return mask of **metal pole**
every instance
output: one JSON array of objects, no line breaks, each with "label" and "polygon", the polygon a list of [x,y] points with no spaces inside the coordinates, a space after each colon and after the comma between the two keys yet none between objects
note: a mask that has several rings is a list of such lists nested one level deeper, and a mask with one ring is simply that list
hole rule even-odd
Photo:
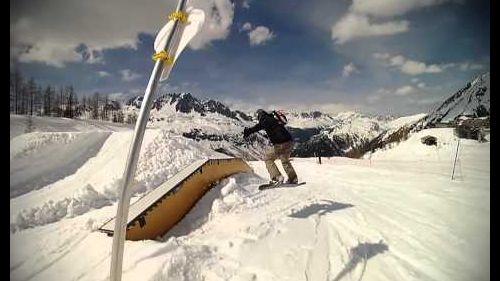
[{"label": "metal pole", "polygon": [[452,181],[454,178],[454,173],[457,159],[459,147],[460,142],[460,138],[458,138],[457,148],[455,157],[453,169],[452,176]]},{"label": "metal pole", "polygon": [[[131,194],[130,185],[135,174],[136,167],[143,138],[149,116],[150,109],[153,101],[153,97],[164,66],[163,60],[157,60],[155,64],[149,81],[147,86],[137,122],[135,128],[133,137],[128,156],[126,165],[123,176],[115,221],[112,250],[110,277],[110,281],[120,281],[122,273],[122,266],[124,247],[128,217],[128,213]],[[175,33],[178,28],[179,22],[177,19],[167,39],[165,49],[168,53]],[[187,0],[179,0],[176,11],[184,11]],[[170,53],[175,55],[176,50],[172,50]]]}]

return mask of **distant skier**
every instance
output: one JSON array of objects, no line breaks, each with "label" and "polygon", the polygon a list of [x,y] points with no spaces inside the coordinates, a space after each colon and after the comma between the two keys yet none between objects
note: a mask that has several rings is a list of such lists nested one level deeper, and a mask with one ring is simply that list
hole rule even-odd
[{"label": "distant skier", "polygon": [[271,114],[261,109],[256,111],[258,124],[250,128],[245,128],[243,132],[244,139],[251,134],[263,129],[265,130],[270,141],[274,145],[266,151],[264,160],[271,179],[270,184],[277,185],[283,183],[284,178],[278,169],[274,161],[279,158],[288,177],[287,183],[294,184],[298,183],[297,175],[290,161],[290,157],[293,147],[293,140],[291,135],[285,127],[286,119],[281,113],[274,111]]}]

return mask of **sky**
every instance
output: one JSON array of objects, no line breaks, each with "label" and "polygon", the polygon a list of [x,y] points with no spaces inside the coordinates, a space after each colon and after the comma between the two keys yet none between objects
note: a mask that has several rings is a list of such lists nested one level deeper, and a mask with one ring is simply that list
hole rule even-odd
[{"label": "sky", "polygon": [[[206,18],[202,28],[179,58],[168,80],[159,87],[161,92],[189,92],[195,96],[216,99],[238,109],[274,108],[305,111],[316,110],[331,112],[354,111],[373,114],[407,115],[429,111],[476,76],[490,70],[490,4],[488,0],[238,0],[190,0],[188,5],[204,10]],[[154,64],[151,58],[155,36],[167,20],[169,12],[175,8],[177,0],[43,0],[10,0],[10,66],[43,85],[73,85],[79,95],[90,95],[96,92],[109,94],[113,98],[120,99],[143,94]]]}]

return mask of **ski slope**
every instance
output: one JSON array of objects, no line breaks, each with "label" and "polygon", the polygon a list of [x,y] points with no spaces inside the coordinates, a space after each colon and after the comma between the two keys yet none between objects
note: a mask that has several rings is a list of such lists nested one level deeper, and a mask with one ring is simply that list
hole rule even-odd
[{"label": "ski slope", "polygon": [[[122,280],[454,280],[489,280],[490,143],[481,143],[471,140],[461,140],[455,181],[450,179],[457,142],[451,129],[431,129],[422,131],[391,149],[376,152],[365,159],[331,158],[323,160],[321,165],[314,159],[292,159],[301,180],[308,182],[305,186],[258,191],[256,186],[268,180],[263,162],[249,162],[257,174],[238,174],[223,181],[206,194],[183,220],[171,232],[155,241],[126,241]],[[123,169],[131,131],[93,131],[110,134],[94,155],[90,157],[74,172],[54,182],[11,198],[10,269],[11,280],[108,280],[112,239],[96,230],[116,213],[116,188]],[[149,129],[146,133],[136,175],[132,202],[193,161],[217,154],[194,141],[160,129]],[[428,134],[438,137],[438,147],[429,147],[420,143],[420,137]],[[29,155],[45,154],[47,146],[34,146]],[[11,139],[11,156],[13,145],[23,134]]]}]

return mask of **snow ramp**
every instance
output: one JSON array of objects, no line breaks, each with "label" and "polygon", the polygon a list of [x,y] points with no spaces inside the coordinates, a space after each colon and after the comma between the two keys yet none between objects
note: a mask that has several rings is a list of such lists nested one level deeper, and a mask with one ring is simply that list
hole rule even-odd
[{"label": "snow ramp", "polygon": [[[220,180],[231,175],[242,172],[252,172],[252,170],[246,162],[239,158],[216,158],[198,160],[185,168],[158,187],[145,195],[130,206],[127,224],[127,229],[126,240],[135,240],[154,239],[164,234],[183,218],[201,197]],[[112,237],[115,225],[115,217],[98,229]]]}]

